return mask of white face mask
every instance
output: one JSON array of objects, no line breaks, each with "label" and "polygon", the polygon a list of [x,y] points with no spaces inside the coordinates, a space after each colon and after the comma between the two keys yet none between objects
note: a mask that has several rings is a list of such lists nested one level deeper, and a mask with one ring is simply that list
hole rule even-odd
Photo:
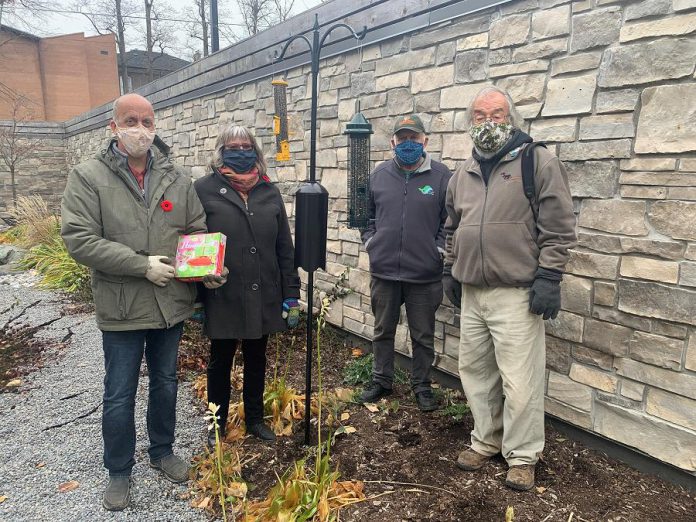
[{"label": "white face mask", "polygon": [[153,142],[155,135],[155,130],[151,131],[140,125],[133,127],[116,127],[116,135],[120,144],[122,144],[130,156],[137,158],[146,155]]}]

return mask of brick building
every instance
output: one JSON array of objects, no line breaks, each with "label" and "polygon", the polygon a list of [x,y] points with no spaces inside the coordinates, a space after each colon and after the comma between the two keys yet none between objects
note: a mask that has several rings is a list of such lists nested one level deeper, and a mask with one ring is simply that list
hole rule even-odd
[{"label": "brick building", "polygon": [[119,88],[114,35],[86,37],[80,33],[43,38],[2,25],[0,29],[0,120],[9,118],[11,114],[12,97],[18,94],[28,99],[28,104],[34,120],[51,121],[63,121],[110,101],[119,96]]}]

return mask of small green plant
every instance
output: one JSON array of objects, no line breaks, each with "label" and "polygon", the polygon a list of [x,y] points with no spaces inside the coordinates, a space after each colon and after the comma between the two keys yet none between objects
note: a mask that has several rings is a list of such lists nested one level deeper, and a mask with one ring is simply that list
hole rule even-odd
[{"label": "small green plant", "polygon": [[222,471],[222,458],[223,460],[222,443],[220,437],[220,430],[217,413],[220,406],[211,402],[208,405],[208,410],[206,413],[205,418],[209,423],[208,429],[214,429],[215,437],[214,459],[216,466],[218,481],[219,496],[223,519],[225,522],[227,519],[225,504],[225,483]]},{"label": "small green plant", "polygon": [[227,506],[234,508],[232,518],[242,509],[248,490],[246,483],[241,479],[241,464],[237,444],[226,447],[222,439],[217,414],[220,406],[208,402],[208,409],[205,415],[209,430],[215,430],[215,446],[209,451],[195,457],[193,486],[196,496],[193,502],[194,506],[206,510],[212,514],[218,514],[218,506],[222,513],[223,520],[228,520]]},{"label": "small green plant", "polygon": [[355,358],[348,363],[344,368],[343,373],[343,383],[352,386],[367,384],[371,379],[373,362],[374,358],[372,354],[368,354],[363,356]]},{"label": "small green plant", "polygon": [[439,390],[435,390],[437,396],[442,399],[442,402],[446,405],[441,410],[437,411],[437,415],[451,417],[458,422],[462,420],[469,413],[470,409],[467,404],[463,399],[460,392],[451,389]]},{"label": "small green plant", "polygon": [[[346,365],[343,371],[343,382],[348,385],[355,386],[359,386],[364,385],[370,382],[372,378],[372,372],[374,357],[372,353],[355,358]],[[409,377],[408,373],[400,368],[395,368],[394,383],[401,385],[409,382]]]}]

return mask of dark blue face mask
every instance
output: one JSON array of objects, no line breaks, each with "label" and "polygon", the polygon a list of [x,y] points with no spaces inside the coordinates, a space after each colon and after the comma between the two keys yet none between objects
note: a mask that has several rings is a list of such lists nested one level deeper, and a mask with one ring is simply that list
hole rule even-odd
[{"label": "dark blue face mask", "polygon": [[423,155],[424,149],[424,144],[417,142],[408,140],[398,144],[394,149],[396,157],[401,164],[407,166],[415,165]]},{"label": "dark blue face mask", "polygon": [[231,169],[236,173],[245,173],[251,170],[255,165],[258,158],[255,149],[247,150],[229,149],[223,151],[223,164]]}]

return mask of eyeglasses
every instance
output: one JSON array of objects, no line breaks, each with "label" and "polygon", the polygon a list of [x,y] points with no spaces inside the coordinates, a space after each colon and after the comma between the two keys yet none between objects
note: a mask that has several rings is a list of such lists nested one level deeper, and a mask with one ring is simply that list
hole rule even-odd
[{"label": "eyeglasses", "polygon": [[236,144],[234,145],[229,145],[231,146],[225,145],[225,146],[223,150],[233,150],[250,151],[254,149],[253,145],[249,144]]},{"label": "eyeglasses", "polygon": [[504,123],[507,119],[507,115],[501,111],[497,111],[490,115],[475,112],[473,116],[473,120],[475,124],[480,124],[488,120],[489,120],[495,123]]}]

